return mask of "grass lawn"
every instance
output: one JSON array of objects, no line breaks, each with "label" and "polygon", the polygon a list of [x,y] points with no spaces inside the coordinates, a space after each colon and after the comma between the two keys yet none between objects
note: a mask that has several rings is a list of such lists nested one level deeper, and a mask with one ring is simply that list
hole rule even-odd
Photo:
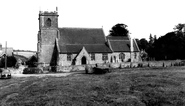
[{"label": "grass lawn", "polygon": [[69,76],[65,77],[36,77],[14,78],[6,80],[0,80],[0,105],[11,106],[62,106],[60,105],[69,106],[124,106],[185,106],[185,67],[171,67],[167,68],[147,68],[135,69],[137,68],[129,69],[117,69],[113,72],[101,75],[85,74],[73,74]]}]

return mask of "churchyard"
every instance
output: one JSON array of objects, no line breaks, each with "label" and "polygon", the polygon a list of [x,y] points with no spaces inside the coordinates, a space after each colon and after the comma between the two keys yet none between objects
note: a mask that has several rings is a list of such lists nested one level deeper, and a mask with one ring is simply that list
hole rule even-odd
[{"label": "churchyard", "polygon": [[131,68],[122,68],[124,69],[117,68],[112,70],[112,72],[104,74],[86,74],[82,70],[81,73],[72,73],[67,76],[39,76],[17,77],[13,77],[7,80],[0,80],[0,100],[1,106],[21,106],[25,105],[32,106],[49,106],[53,105],[76,106],[88,106],[86,105],[95,106],[185,106],[185,66],[173,66],[165,67],[164,68],[162,64],[160,67],[153,67]]}]

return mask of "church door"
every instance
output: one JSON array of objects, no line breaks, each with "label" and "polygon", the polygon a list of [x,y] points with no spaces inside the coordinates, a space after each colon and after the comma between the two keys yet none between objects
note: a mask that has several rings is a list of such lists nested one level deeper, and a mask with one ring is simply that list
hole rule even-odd
[{"label": "church door", "polygon": [[86,57],[84,55],[81,60],[81,64],[83,65],[86,64]]}]

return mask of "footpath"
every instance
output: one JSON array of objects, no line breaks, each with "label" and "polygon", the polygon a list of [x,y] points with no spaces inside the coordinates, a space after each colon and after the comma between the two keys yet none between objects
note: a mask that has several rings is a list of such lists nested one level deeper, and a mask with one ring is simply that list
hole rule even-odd
[{"label": "footpath", "polygon": [[58,77],[67,76],[72,74],[74,73],[48,73],[46,74],[12,74],[12,77],[42,77],[51,76]]}]

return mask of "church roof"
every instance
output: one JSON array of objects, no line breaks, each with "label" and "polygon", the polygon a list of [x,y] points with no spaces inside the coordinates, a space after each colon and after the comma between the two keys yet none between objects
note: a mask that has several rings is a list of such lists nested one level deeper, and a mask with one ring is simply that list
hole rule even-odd
[{"label": "church roof", "polygon": [[129,40],[129,37],[125,36],[107,36],[107,39],[112,40]]},{"label": "church roof", "polygon": [[111,52],[111,51],[106,44],[105,36],[103,30],[100,28],[59,28],[60,33],[59,44],[59,48],[61,53],[76,53],[80,52],[80,51],[84,46],[87,51],[87,52],[92,53],[105,53]]},{"label": "church roof", "polygon": [[[125,37],[117,36],[119,37],[115,36],[114,37],[112,36],[107,36],[108,41],[111,49],[112,49],[113,52],[130,52],[130,41],[129,37]],[[138,48],[136,43],[133,39],[133,50],[134,52],[138,52],[139,50],[139,48]]]}]

